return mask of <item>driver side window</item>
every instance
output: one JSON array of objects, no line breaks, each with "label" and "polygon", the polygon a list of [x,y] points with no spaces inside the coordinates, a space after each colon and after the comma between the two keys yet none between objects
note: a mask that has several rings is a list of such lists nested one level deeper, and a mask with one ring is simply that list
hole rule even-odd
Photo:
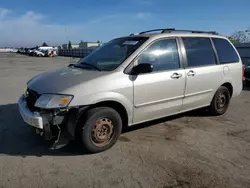
[{"label": "driver side window", "polygon": [[172,70],[180,68],[180,64],[178,50],[176,39],[163,39],[165,40],[161,40],[154,43],[150,46],[139,56],[138,60],[138,64],[147,63],[148,63],[153,65],[153,72],[157,71]]}]

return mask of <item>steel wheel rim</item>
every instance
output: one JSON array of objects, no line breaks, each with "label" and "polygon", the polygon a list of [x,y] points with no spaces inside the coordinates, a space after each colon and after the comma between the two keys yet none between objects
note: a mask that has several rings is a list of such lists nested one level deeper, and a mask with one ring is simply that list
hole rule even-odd
[{"label": "steel wheel rim", "polygon": [[226,94],[224,93],[220,93],[218,97],[217,96],[216,105],[218,109],[222,109],[226,106],[227,100]]},{"label": "steel wheel rim", "polygon": [[109,144],[112,139],[114,135],[114,129],[113,122],[108,118],[101,118],[96,121],[93,130],[92,128],[91,137],[92,143],[98,147],[103,147]]}]

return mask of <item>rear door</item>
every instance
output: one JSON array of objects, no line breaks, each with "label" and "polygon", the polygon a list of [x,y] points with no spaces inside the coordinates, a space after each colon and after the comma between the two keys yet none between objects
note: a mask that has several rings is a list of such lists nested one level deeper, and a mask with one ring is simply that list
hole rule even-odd
[{"label": "rear door", "polygon": [[[236,49],[227,39],[221,38],[212,38],[218,57],[220,64],[223,70],[223,82],[226,83],[226,82],[231,83],[233,87],[233,91],[232,96],[236,96],[237,95],[241,92],[242,88],[243,76],[243,65],[241,61],[241,59]],[[248,75],[250,78],[250,73]]]},{"label": "rear door", "polygon": [[185,96],[183,100],[183,104],[182,111],[185,111],[209,105],[216,91],[221,84],[222,76],[222,68],[218,64],[216,55],[210,38],[202,37],[182,37],[183,44],[185,48],[184,56],[186,60],[185,71],[187,76],[186,83]]}]

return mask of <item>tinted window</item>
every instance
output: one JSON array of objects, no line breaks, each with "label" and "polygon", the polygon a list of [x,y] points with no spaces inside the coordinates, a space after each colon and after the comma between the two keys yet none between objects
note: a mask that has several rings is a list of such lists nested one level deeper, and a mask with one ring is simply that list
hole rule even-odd
[{"label": "tinted window", "polygon": [[205,38],[197,37],[198,38],[192,37],[186,37],[188,38],[183,38],[183,41],[185,46],[188,63],[188,67],[202,66],[205,65],[212,65],[216,64],[216,60],[215,56],[210,39],[209,38]]},{"label": "tinted window", "polygon": [[178,49],[177,44],[175,39],[167,39],[165,40],[161,40],[154,43],[148,48],[139,56],[138,61],[139,64],[144,63],[149,63],[153,65],[153,71],[158,71],[167,70],[178,69],[180,66],[179,60]]},{"label": "tinted window", "polygon": [[215,47],[216,48],[220,63],[222,64],[229,63],[238,62],[239,60],[239,58],[237,54],[231,44],[226,40],[224,39],[215,38],[211,39],[213,40]]}]

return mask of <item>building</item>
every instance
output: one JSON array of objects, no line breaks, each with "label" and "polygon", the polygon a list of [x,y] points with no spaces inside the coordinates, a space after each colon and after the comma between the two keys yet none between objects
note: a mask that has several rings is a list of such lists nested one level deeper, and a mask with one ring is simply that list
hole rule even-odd
[{"label": "building", "polygon": [[100,42],[80,42],[79,44],[79,48],[84,49],[93,48],[101,46],[103,44]]},{"label": "building", "polygon": [[[78,49],[79,48],[79,44],[71,44],[72,49]],[[68,49],[68,44],[63,44],[62,47],[62,49]]]},{"label": "building", "polygon": [[[93,49],[98,47],[102,45],[104,43],[97,41],[99,42],[82,42],[82,41],[78,44],[71,44],[73,50],[74,49],[80,49],[78,48],[83,49]],[[68,49],[68,44],[63,44],[61,47],[61,49]]]},{"label": "building", "polygon": [[241,57],[243,64],[248,65],[250,65],[250,43],[237,43],[239,44],[235,44],[235,46],[237,49]]},{"label": "building", "polygon": [[79,44],[73,44],[71,45],[72,49],[78,49],[79,48]]}]

